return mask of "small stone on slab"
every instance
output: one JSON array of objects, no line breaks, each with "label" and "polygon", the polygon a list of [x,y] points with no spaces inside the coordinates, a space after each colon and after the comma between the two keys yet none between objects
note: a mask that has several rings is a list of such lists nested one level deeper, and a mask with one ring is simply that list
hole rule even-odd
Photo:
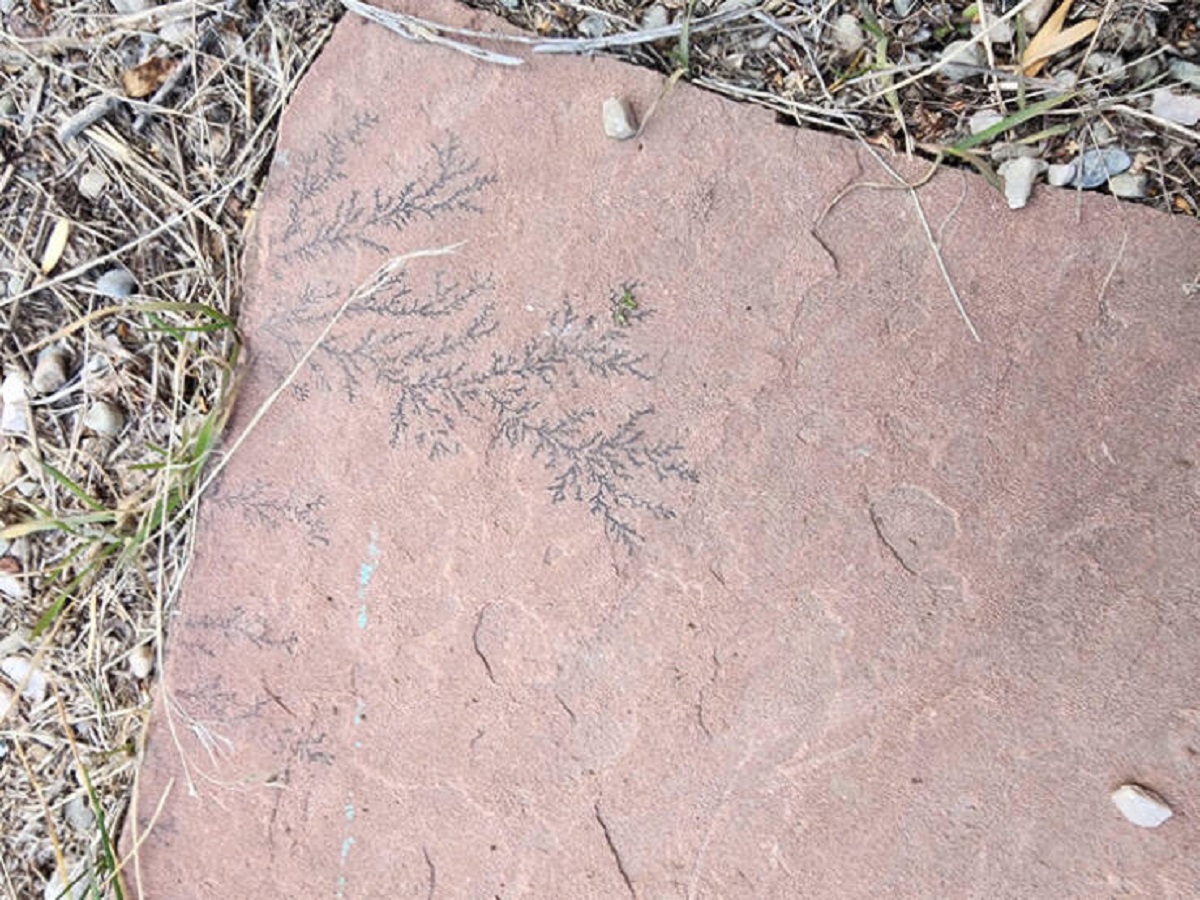
[{"label": "small stone on slab", "polygon": [[627,140],[637,135],[637,123],[636,116],[629,101],[624,98],[610,97],[603,103],[603,126],[606,135],[615,140]]},{"label": "small stone on slab", "polygon": [[1173,812],[1163,799],[1148,789],[1136,784],[1124,784],[1113,793],[1111,799],[1120,812],[1132,823],[1142,828],[1156,828],[1171,818]]}]

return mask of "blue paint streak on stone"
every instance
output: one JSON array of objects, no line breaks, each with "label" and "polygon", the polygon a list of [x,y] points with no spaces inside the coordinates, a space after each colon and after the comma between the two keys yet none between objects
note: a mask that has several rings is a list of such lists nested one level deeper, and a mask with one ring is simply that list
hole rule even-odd
[{"label": "blue paint streak on stone", "polygon": [[378,543],[378,533],[377,528],[373,526],[367,550],[367,558],[360,566],[359,583],[356,595],[361,604],[357,618],[357,624],[360,630],[365,630],[368,623],[368,612],[366,600],[367,592],[374,575],[378,568],[381,552]]}]

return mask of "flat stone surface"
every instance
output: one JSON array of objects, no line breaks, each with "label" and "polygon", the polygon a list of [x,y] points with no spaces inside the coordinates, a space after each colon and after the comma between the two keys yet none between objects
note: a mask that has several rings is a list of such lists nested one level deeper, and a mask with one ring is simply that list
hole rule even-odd
[{"label": "flat stone surface", "polygon": [[[677,85],[634,141],[613,142],[602,131],[603,100],[627,96],[642,117],[663,86],[660,76],[611,61],[538,57],[520,69],[484,65],[445,48],[414,44],[349,16],[288,110],[250,256],[244,322],[252,359],[234,431],[303,362],[209,495],[166,665],[169,700],[152,733],[134,820],[144,829],[172,786],[139,857],[145,897],[909,897],[1184,896],[1200,890],[1200,543],[1200,308],[1185,291],[1200,257],[1197,223],[1070,192],[1039,190],[1020,214],[975,176],[946,170],[920,189],[920,201],[981,342],[959,317],[909,193],[871,188],[845,189],[887,176],[855,142],[776,125],[770,113]],[[1178,814],[1154,832],[1130,827],[1109,797],[1127,781],[1157,791]],[[413,259],[350,305],[312,355],[304,356],[346,298],[392,256],[461,243],[454,255]],[[421,15],[481,28],[495,22],[451,5],[420,2]]]}]

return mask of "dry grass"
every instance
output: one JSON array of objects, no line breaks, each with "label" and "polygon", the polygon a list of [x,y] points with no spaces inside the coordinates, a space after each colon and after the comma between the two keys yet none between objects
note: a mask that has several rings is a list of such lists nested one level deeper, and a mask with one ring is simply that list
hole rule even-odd
[{"label": "dry grass", "polygon": [[[7,434],[0,434],[0,659],[7,667],[0,684],[0,795],[0,893],[15,897],[57,896],[69,882],[90,896],[127,896],[114,845],[125,819],[170,616],[189,554],[195,497],[235,395],[240,338],[237,329],[242,245],[273,148],[281,109],[331,28],[339,3],[170,2],[143,13],[114,14],[112,2],[86,0],[64,7],[37,0],[13,5],[0,38],[0,183],[6,200],[0,220],[0,306]],[[1129,151],[1150,185],[1148,204],[1194,216],[1200,191],[1196,132],[1148,113],[1147,91],[1170,82],[1165,57],[1197,59],[1196,0],[1155,3],[1077,0],[1074,15],[1101,23],[1091,39],[1063,51],[1036,80],[1014,78],[1015,45],[978,37],[986,62],[965,81],[947,81],[938,55],[945,42],[971,34],[963,3],[924,3],[902,18],[888,16],[894,6],[772,1],[723,5],[687,0],[665,0],[667,31],[645,31],[650,2],[480,2],[562,50],[602,49],[774,111],[787,121],[854,134],[876,146],[953,159],[991,173],[998,146],[1035,148],[1049,162],[1112,139]],[[848,9],[860,16],[866,38],[851,54],[831,43],[833,20]],[[966,119],[985,108],[999,113],[1002,127],[983,139],[966,139]],[[65,382],[47,389],[44,361],[36,390],[26,385],[48,353],[64,361]],[[1090,55],[1118,53],[1127,66],[1089,73]],[[101,277],[119,266],[136,282],[125,297]],[[1055,74],[1082,74],[1064,100],[1049,92]],[[982,13],[988,22],[1014,20],[1031,0]],[[122,420],[111,435],[97,415],[115,411]],[[478,36],[442,32],[443,39],[477,46]]]},{"label": "dry grass", "polygon": [[[8,593],[0,596],[0,659],[31,662],[36,672],[0,724],[0,894],[38,898],[68,883],[112,897],[124,892],[113,877],[115,850],[149,713],[151,689],[171,608],[188,558],[192,518],[183,514],[230,407],[241,341],[236,329],[243,237],[272,152],[281,107],[328,34],[336,4],[170,3],[140,14],[114,15],[112,3],[88,0],[73,4],[15,4],[0,42],[4,216],[0,221],[4,372],[11,377],[7,408],[29,405],[28,426],[0,438],[0,546]],[[46,391],[19,390],[44,353],[61,352],[67,381]],[[129,296],[106,296],[101,276],[119,266],[134,276]],[[125,98],[131,70],[150,59],[163,60],[137,70],[148,78],[146,103]],[[94,409],[104,403],[124,421],[114,434],[98,433]],[[46,254],[53,233],[66,237],[60,260]]]}]

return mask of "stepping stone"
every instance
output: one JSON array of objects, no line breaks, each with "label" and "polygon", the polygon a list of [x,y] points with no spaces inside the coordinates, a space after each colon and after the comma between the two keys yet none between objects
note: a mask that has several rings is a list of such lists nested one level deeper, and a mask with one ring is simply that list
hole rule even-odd
[{"label": "stepping stone", "polygon": [[[1194,291],[1200,238],[1196,223],[1092,196],[1038,191],[1020,214],[974,175],[942,170],[916,196],[979,341],[957,309],[911,193],[856,186],[888,180],[877,158],[853,140],[778,126],[769,112],[677,85],[630,141],[604,135],[603,101],[623,96],[642,118],[662,89],[661,76],[610,60],[536,57],[520,68],[495,67],[347,16],[288,109],[249,256],[243,320],[251,361],[227,448],[237,448],[203,505],[194,561],[171,631],[163,692],[123,847],[148,830],[130,878],[151,897],[677,897],[1060,896],[1182,893],[1200,881],[1200,765],[1190,744],[1200,686],[1197,507],[1200,490],[1200,311]],[[1135,779],[1162,791],[1178,814],[1167,829],[1134,829],[1110,806],[1113,787]],[[494,29],[496,21],[447,3],[406,5],[439,22]],[[910,179],[925,166],[892,161]]]}]

